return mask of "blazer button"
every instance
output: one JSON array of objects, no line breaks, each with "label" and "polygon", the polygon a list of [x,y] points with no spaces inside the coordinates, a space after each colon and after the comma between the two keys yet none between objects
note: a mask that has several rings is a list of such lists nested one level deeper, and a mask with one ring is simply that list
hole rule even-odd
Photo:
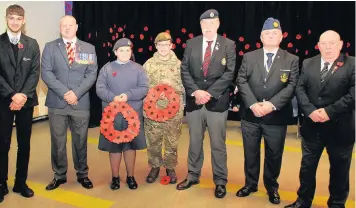
[{"label": "blazer button", "polygon": [[208,81],[206,80],[205,78],[204,82]]},{"label": "blazer button", "polygon": [[321,97],[318,97],[318,100],[321,100]]}]

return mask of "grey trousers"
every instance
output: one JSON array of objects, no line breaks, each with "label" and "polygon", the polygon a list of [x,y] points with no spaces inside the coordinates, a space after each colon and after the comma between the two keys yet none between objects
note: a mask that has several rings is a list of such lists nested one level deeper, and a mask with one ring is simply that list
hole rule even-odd
[{"label": "grey trousers", "polygon": [[192,112],[187,112],[187,118],[189,127],[190,139],[189,149],[188,156],[188,180],[195,181],[199,179],[201,174],[201,169],[203,165],[204,157],[203,145],[204,135],[207,126],[209,134],[211,149],[211,157],[214,183],[217,185],[226,185],[227,181],[227,160],[226,143],[225,145],[226,137],[226,132],[227,120],[228,112],[213,112],[209,111],[203,106],[200,110],[196,110]]},{"label": "grey trousers", "polygon": [[48,112],[49,118],[51,137],[51,156],[52,168],[55,173],[54,177],[57,179],[66,179],[66,175],[68,167],[67,154],[66,150],[67,136],[67,130],[68,126],[70,127],[72,139],[72,154],[74,165],[74,167],[77,172],[77,178],[84,178],[88,176],[87,153],[87,139],[88,129],[90,114],[90,110],[74,110],[68,106],[63,109],[55,109],[49,108]]}]

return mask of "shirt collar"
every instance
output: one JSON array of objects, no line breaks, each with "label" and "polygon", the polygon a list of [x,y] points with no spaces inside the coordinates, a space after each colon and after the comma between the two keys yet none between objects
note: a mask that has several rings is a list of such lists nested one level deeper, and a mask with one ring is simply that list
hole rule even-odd
[{"label": "shirt collar", "polygon": [[64,43],[67,44],[67,42],[72,42],[70,43],[76,44],[77,40],[77,37],[76,37],[71,41],[69,41],[69,40],[62,37]]},{"label": "shirt collar", "polygon": [[263,50],[265,55],[265,57],[267,53],[272,53],[274,54],[275,57],[277,53],[279,49],[279,48],[274,49],[273,51],[269,51],[267,52],[265,49],[264,47]]},{"label": "shirt collar", "polygon": [[[7,30],[7,34],[9,38],[10,42],[12,38],[15,37],[9,30]],[[20,32],[15,36],[19,39],[17,40],[20,40],[21,34],[21,32]]]},{"label": "shirt collar", "polygon": [[[322,57],[321,58],[321,66],[323,69],[324,65],[325,62]],[[333,64],[335,62],[329,62],[329,64],[328,68],[330,68]]]},{"label": "shirt collar", "polygon": [[131,61],[129,60],[126,62],[121,62],[121,61],[117,59],[116,62],[117,63],[121,65],[125,64],[129,62]]}]

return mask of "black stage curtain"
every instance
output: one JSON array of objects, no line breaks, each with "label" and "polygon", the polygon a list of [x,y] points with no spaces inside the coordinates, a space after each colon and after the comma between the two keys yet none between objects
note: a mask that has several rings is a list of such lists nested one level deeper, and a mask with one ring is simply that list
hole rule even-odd
[{"label": "black stage curtain", "polygon": [[[155,51],[153,41],[156,35],[160,32],[168,30],[174,39],[176,55],[181,59],[187,39],[201,34],[199,22],[200,15],[205,11],[212,8],[218,10],[221,23],[218,33],[236,41],[237,59],[236,69],[240,68],[242,54],[261,47],[260,34],[263,23],[269,16],[280,20],[283,33],[285,37],[280,47],[299,56],[301,61],[318,53],[316,46],[319,37],[322,32],[331,29],[339,32],[344,42],[343,52],[355,56],[355,2],[225,2],[221,1],[215,2],[81,2],[73,1],[73,15],[77,20],[79,26],[78,33],[78,38],[95,45],[98,58],[99,69],[106,63],[115,59],[114,55],[111,50],[116,40],[124,36],[130,38],[134,44],[134,54],[137,62],[143,64]],[[95,92],[95,85],[91,91],[91,126],[99,125],[101,114],[101,103]]]}]

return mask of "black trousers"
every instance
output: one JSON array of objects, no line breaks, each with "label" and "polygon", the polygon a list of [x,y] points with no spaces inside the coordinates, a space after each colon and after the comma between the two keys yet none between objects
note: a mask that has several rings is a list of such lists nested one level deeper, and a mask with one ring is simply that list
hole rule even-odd
[{"label": "black trousers", "polygon": [[263,178],[265,187],[268,192],[277,191],[279,187],[277,180],[279,176],[281,167],[286,134],[287,126],[282,126],[268,125],[257,123],[252,123],[242,119],[241,123],[243,142],[245,162],[244,161],[245,181],[245,186],[253,188],[258,188],[258,183],[260,171],[260,148],[262,136],[264,137],[265,150],[264,171]]},{"label": "black trousers", "polygon": [[0,184],[5,183],[8,179],[8,154],[10,149],[12,132],[13,128],[13,121],[15,116],[18,147],[16,169],[15,184],[20,184],[26,183],[28,171],[29,158],[30,154],[30,141],[32,126],[33,113],[34,107],[27,108],[23,108],[19,111],[11,111],[9,107],[11,100],[5,98],[0,104]]},{"label": "black trousers", "polygon": [[349,194],[349,173],[352,157],[352,153],[354,144],[347,144],[335,142],[327,142],[331,139],[327,139],[325,134],[324,139],[318,133],[316,137],[310,138],[306,135],[303,135],[302,144],[302,159],[300,173],[300,187],[298,191],[298,200],[307,206],[311,206],[314,197],[316,186],[316,172],[320,158],[325,147],[329,156],[330,166],[330,175],[329,188],[330,196],[328,200],[328,207],[339,208],[344,208]]}]

